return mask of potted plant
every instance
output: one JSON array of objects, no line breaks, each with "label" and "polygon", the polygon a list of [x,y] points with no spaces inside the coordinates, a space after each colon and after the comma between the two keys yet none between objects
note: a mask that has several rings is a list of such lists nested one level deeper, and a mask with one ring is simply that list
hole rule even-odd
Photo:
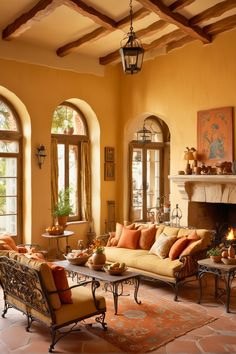
[{"label": "potted plant", "polygon": [[106,257],[104,252],[105,250],[104,246],[102,246],[100,240],[96,239],[95,238],[93,249],[92,262],[95,265],[104,265],[106,261]]},{"label": "potted plant", "polygon": [[214,247],[212,248],[207,251],[207,255],[211,258],[212,261],[217,263],[221,261],[222,255],[221,256],[222,250],[218,247]]},{"label": "potted plant", "polygon": [[72,214],[73,208],[72,210],[72,206],[70,203],[70,189],[68,186],[67,188],[60,190],[58,194],[58,203],[57,203],[53,212],[53,216],[57,218],[58,224],[63,226],[65,227],[69,215]]}]

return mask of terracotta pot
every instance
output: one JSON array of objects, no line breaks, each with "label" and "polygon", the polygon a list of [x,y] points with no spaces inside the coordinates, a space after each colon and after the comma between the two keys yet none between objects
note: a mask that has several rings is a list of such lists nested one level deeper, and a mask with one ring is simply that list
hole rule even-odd
[{"label": "terracotta pot", "polygon": [[94,265],[100,265],[105,264],[106,261],[106,257],[104,253],[95,253],[97,252],[93,253],[92,257],[92,261]]},{"label": "terracotta pot", "polygon": [[235,251],[233,246],[231,244],[228,249],[228,254],[229,258],[235,258]]},{"label": "terracotta pot", "polygon": [[217,263],[221,262],[221,260],[222,256],[220,255],[216,256],[210,256],[210,258],[213,262]]},{"label": "terracotta pot", "polygon": [[67,223],[68,217],[69,216],[58,216],[57,219],[59,225],[65,227]]}]

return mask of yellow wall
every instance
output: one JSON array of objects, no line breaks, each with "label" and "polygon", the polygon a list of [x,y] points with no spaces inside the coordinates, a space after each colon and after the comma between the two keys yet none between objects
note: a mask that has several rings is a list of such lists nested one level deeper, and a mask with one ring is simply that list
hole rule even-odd
[{"label": "yellow wall", "polygon": [[[165,56],[158,57],[154,60],[144,63],[141,73],[132,77],[122,76],[122,119],[124,127],[124,137],[133,119],[137,120],[149,113],[159,116],[167,123],[171,133],[171,174],[174,175],[185,168],[186,161],[181,160],[186,146],[195,148],[197,144],[197,111],[217,107],[236,106],[236,66],[235,62],[236,54],[236,29],[220,35],[209,45],[204,45],[199,42],[194,42],[181,49],[176,50]],[[182,225],[186,225],[186,203],[182,200],[175,186],[173,184],[171,199],[173,208],[177,202],[183,210],[184,214]],[[127,190],[125,185],[124,192],[120,199],[120,204],[124,206],[124,218],[127,218],[126,197]],[[127,152],[126,145],[123,145],[124,167],[125,167]],[[124,168],[124,184],[127,178],[126,169]]]},{"label": "yellow wall", "polygon": [[[23,200],[24,210],[24,241],[42,243],[41,234],[47,226],[51,224],[50,195],[50,134],[52,114],[56,106],[65,100],[69,99],[80,107],[85,114],[91,134],[91,138],[95,146],[92,154],[93,162],[93,210],[95,221],[95,232],[103,231],[107,211],[106,206],[106,200],[114,200],[116,196],[116,182],[103,182],[104,146],[113,146],[117,149],[117,128],[119,116],[119,73],[117,68],[107,68],[105,77],[97,77],[93,75],[79,74],[67,71],[62,71],[35,65],[25,64],[13,61],[0,60],[0,93],[11,101],[19,113],[23,125],[24,135],[24,147],[26,152],[24,159],[25,172],[24,179],[24,196]],[[42,170],[38,167],[35,156],[36,148],[40,144],[45,145],[47,155]],[[76,232],[76,237],[83,239],[85,234],[84,225],[73,227]]]},{"label": "yellow wall", "polygon": [[[171,133],[171,175],[177,174],[177,170],[183,170],[186,162],[181,159],[185,146],[196,147],[197,141],[197,111],[217,107],[236,106],[236,66],[235,62],[236,52],[236,29],[220,35],[209,45],[204,45],[199,42],[192,43],[183,48],[144,63],[142,71],[138,75],[125,76],[119,66],[106,67],[104,77],[77,73],[0,59],[0,94],[5,95],[14,104],[20,115],[24,126],[24,143],[26,150],[25,158],[24,195],[25,224],[24,232],[25,240],[47,244],[40,235],[51,222],[50,211],[50,132],[52,112],[59,103],[69,99],[80,107],[86,116],[95,148],[93,152],[93,212],[95,219],[95,229],[97,233],[104,232],[104,222],[107,217],[106,200],[116,200],[116,221],[127,220],[127,150],[128,142],[139,123],[150,114],[160,117],[167,123]],[[104,182],[104,146],[115,146],[116,172],[116,181]],[[35,151],[38,144],[45,144],[47,156],[42,170],[38,168],[35,157]],[[176,186],[172,186],[171,202],[173,207],[178,202],[184,213],[182,224],[186,223],[186,206],[181,199]],[[83,225],[69,227],[77,233],[72,242],[72,246],[76,244],[77,238],[85,239],[87,228]]]}]

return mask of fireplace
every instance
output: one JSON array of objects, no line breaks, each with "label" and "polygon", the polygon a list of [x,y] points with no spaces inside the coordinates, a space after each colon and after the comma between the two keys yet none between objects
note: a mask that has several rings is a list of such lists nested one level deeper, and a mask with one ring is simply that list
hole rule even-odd
[{"label": "fireplace", "polygon": [[186,203],[187,217],[186,219],[189,227],[198,228],[204,228],[215,231],[214,241],[217,245],[222,242],[226,244],[226,236],[230,227],[234,228],[234,232],[236,235],[236,175],[180,175],[176,176],[170,176],[169,179],[177,185],[180,195]]}]

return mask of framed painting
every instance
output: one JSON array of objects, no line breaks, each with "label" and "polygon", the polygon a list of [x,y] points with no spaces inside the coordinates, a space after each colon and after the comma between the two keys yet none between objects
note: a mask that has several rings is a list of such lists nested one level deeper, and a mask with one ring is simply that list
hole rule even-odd
[{"label": "framed painting", "polygon": [[200,111],[197,114],[197,148],[199,159],[206,164],[212,166],[225,161],[233,162],[233,107],[221,107],[223,108],[218,108]]},{"label": "framed painting", "polygon": [[114,162],[105,162],[104,167],[104,180],[107,181],[114,181],[115,179],[115,166]]},{"label": "framed painting", "polygon": [[105,161],[108,162],[114,162],[114,153],[115,149],[112,147],[105,147]]}]

